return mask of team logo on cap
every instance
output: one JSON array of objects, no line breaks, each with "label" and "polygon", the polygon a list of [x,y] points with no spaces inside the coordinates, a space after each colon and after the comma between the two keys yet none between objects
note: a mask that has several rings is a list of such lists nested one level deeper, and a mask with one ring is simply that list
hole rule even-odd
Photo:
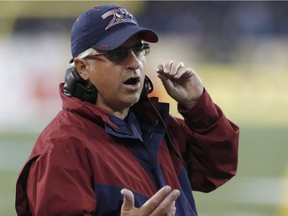
[{"label": "team logo on cap", "polygon": [[112,20],[110,22],[106,27],[105,30],[109,29],[109,28],[118,24],[126,22],[133,23],[137,25],[137,23],[132,14],[131,14],[124,8],[117,8],[119,9],[114,9],[106,12],[106,13],[102,15],[102,18],[105,19],[108,17],[113,16]]}]

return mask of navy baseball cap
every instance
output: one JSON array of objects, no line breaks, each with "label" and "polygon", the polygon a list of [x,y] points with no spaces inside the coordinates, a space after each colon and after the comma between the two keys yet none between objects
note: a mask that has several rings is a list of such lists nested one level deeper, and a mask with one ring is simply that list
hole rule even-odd
[{"label": "navy baseball cap", "polygon": [[133,35],[139,34],[142,40],[149,42],[155,43],[158,41],[158,37],[156,33],[150,29],[144,28],[139,26],[134,16],[126,9],[122,7],[115,5],[108,4],[106,5],[97,6],[81,14],[78,18],[74,23],[71,30],[71,50],[73,59],[82,52],[89,48],[93,48],[99,50],[114,50],[120,46]]}]

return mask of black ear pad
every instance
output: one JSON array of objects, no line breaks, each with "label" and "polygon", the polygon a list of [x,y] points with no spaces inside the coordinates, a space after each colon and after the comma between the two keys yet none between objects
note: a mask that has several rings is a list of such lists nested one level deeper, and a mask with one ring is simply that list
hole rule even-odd
[{"label": "black ear pad", "polygon": [[148,94],[152,92],[154,88],[153,84],[149,77],[145,75],[145,78],[142,91],[141,94],[140,99],[148,97]]},{"label": "black ear pad", "polygon": [[77,83],[81,83],[84,84],[84,81],[80,76],[75,67],[69,67],[66,71],[65,77],[64,90],[64,94],[68,96],[73,96]]},{"label": "black ear pad", "polygon": [[65,95],[71,97],[76,97],[82,100],[90,102],[95,104],[96,102],[98,92],[96,88],[92,85],[89,85],[89,84],[86,80],[82,79],[75,67],[69,67],[66,71],[65,77],[64,92]]}]

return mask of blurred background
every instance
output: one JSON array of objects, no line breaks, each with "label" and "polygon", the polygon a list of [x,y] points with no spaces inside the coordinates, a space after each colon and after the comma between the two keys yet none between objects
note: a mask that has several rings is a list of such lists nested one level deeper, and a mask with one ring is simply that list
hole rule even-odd
[{"label": "blurred background", "polygon": [[239,167],[236,177],[210,194],[194,192],[200,216],[288,216],[288,210],[288,86],[288,1],[265,1],[261,2],[247,1],[238,2],[228,1],[221,2],[213,1],[198,2],[164,1],[107,1],[103,2],[95,1],[0,1],[0,67],[1,71],[0,90],[0,215],[7,216],[17,215],[14,209],[16,179],[33,146],[38,135],[62,107],[58,93],[58,84],[63,81],[66,68],[71,57],[70,48],[70,29],[75,19],[84,11],[98,4],[111,3],[122,5],[132,12],[140,24],[158,32],[161,41],[152,45],[151,53],[147,58],[146,72],[156,85],[153,94],[159,96],[161,101],[171,102],[173,114],[177,116],[176,105],[165,93],[154,71],[155,67],[166,60],[182,60],[186,66],[192,67],[198,72],[215,103],[220,106],[228,118],[240,127]]}]

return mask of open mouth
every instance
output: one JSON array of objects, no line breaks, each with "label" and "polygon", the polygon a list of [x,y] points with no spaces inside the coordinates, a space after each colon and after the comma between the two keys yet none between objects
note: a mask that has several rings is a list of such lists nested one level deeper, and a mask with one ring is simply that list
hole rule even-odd
[{"label": "open mouth", "polygon": [[139,83],[140,82],[140,78],[131,78],[127,80],[123,83],[126,85],[135,85]]}]

